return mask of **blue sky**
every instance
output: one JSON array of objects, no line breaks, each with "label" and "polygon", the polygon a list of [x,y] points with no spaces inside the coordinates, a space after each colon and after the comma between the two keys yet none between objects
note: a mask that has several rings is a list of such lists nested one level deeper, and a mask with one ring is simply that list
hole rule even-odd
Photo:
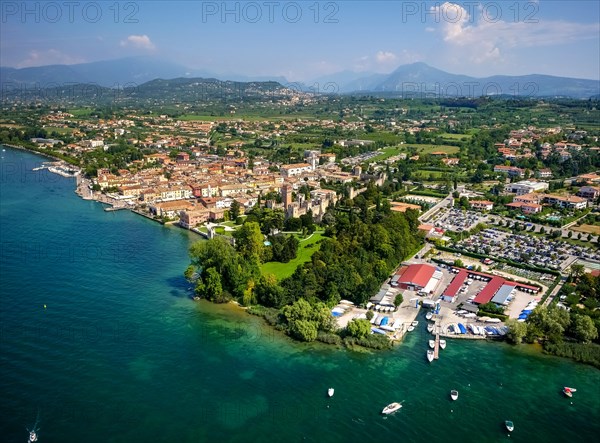
[{"label": "blue sky", "polygon": [[160,1],[38,2],[4,1],[0,4],[0,65],[18,67],[78,63],[142,55],[173,61],[195,69],[251,75],[284,75],[290,81],[305,80],[344,70],[388,73],[403,64],[421,61],[450,72],[477,76],[537,73],[595,79],[600,79],[600,1],[561,0],[461,2],[383,1],[261,1],[252,2],[164,2]]}]

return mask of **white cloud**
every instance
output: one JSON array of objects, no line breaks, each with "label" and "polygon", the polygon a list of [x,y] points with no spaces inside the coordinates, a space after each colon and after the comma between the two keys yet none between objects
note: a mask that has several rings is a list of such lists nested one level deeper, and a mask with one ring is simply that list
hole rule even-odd
[{"label": "white cloud", "polygon": [[155,46],[147,35],[129,35],[126,39],[121,41],[120,44],[123,47],[132,47],[142,49],[151,50],[155,49]]},{"label": "white cloud", "polygon": [[387,73],[401,65],[412,63],[423,60],[423,55],[404,49],[397,54],[389,51],[379,51],[372,56],[363,56],[355,59],[352,69],[357,72],[364,71],[384,72]]},{"label": "white cloud", "polygon": [[500,62],[513,49],[543,46],[550,46],[588,39],[597,38],[600,31],[600,24],[583,24],[559,20],[549,21],[540,19],[535,22],[515,21],[506,21],[499,19],[491,19],[481,10],[476,10],[477,17],[472,17],[465,8],[457,4],[446,2],[431,8],[431,12],[435,13],[440,19],[439,30],[444,41],[450,50],[460,50],[459,54],[463,60],[467,60],[477,64],[487,63],[491,61]]},{"label": "white cloud", "polygon": [[378,51],[376,55],[375,56],[376,61],[381,64],[387,64],[396,62],[398,58],[394,53],[390,52],[382,51]]},{"label": "white cloud", "polygon": [[65,54],[55,49],[49,49],[47,50],[34,50],[30,51],[26,59],[16,64],[16,68],[21,68],[37,66],[41,66],[57,64],[75,64],[84,62],[84,59]]}]

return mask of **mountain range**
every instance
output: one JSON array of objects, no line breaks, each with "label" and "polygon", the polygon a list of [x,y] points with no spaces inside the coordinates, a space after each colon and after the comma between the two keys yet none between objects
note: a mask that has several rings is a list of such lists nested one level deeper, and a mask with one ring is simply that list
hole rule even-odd
[{"label": "mountain range", "polygon": [[499,75],[481,78],[449,73],[420,62],[400,66],[390,74],[345,71],[320,77],[305,83],[290,83],[282,76],[250,76],[231,73],[217,73],[206,70],[194,70],[175,63],[144,57],[137,57],[114,60],[70,65],[54,65],[25,68],[0,67],[0,83],[3,88],[54,87],[58,85],[90,83],[109,88],[120,88],[128,86],[136,86],[155,79],[196,78],[217,78],[221,80],[240,82],[256,82],[273,81],[294,89],[301,88],[306,91],[320,93],[334,93],[379,94],[406,97],[435,97],[444,96],[469,97],[490,96],[557,97],[587,98],[600,96],[600,81],[535,74],[516,76]]}]

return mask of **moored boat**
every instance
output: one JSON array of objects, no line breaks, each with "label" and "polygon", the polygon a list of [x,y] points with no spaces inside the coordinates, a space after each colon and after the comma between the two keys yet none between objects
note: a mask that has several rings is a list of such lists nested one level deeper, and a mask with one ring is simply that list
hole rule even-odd
[{"label": "moored boat", "polygon": [[382,410],[382,414],[386,414],[387,415],[392,413],[400,409],[402,406],[400,403],[396,402],[395,402],[388,405]]},{"label": "moored boat", "polygon": [[432,350],[427,350],[427,358],[429,362],[432,362],[434,358],[434,351]]},{"label": "moored boat", "polygon": [[427,327],[427,331],[431,333],[434,330],[435,326],[434,324],[429,324]]},{"label": "moored boat", "polygon": [[329,388],[328,391],[328,396],[331,397],[334,395],[334,388]]},{"label": "moored boat", "polygon": [[415,320],[416,321],[412,321],[411,326],[415,327],[418,326],[419,322]]},{"label": "moored boat", "polygon": [[458,399],[458,391],[454,390],[451,390],[450,395],[452,400],[454,400],[454,401]]},{"label": "moored boat", "polygon": [[446,340],[442,339],[440,339],[439,344],[439,345],[441,349],[445,349],[446,347]]},{"label": "moored boat", "polygon": [[410,332],[414,331],[415,327],[414,329],[414,326],[410,325],[409,327],[408,325],[407,331]]},{"label": "moored boat", "polygon": [[427,311],[426,318],[427,320],[431,320],[433,316],[433,314],[430,310],[428,313]]},{"label": "moored boat", "polygon": [[433,349],[435,348],[435,340],[431,339],[428,343],[430,348]]},{"label": "moored boat", "polygon": [[505,420],[505,426],[508,431],[511,432],[514,430],[514,423],[511,421],[507,420],[506,422]]}]

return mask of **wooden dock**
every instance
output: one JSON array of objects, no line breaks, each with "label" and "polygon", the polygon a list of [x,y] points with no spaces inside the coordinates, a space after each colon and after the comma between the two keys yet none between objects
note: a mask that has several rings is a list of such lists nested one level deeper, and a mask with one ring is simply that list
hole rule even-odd
[{"label": "wooden dock", "polygon": [[439,359],[439,351],[440,345],[439,347],[440,339],[439,333],[436,333],[435,343],[434,352],[434,359]]}]

